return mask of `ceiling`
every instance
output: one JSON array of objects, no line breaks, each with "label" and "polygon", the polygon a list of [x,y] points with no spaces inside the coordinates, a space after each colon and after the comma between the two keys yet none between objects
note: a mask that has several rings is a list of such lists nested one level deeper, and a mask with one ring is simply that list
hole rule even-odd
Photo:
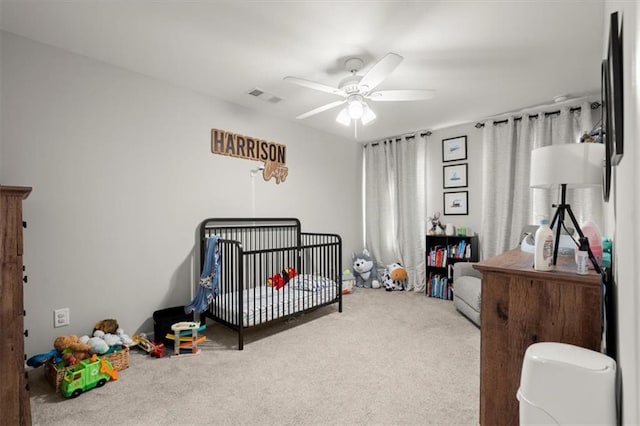
[{"label": "ceiling", "polygon": [[[421,101],[369,103],[379,118],[372,124],[358,128],[357,140],[370,140],[473,121],[532,106],[551,103],[559,95],[577,97],[600,92],[604,5],[601,0],[513,1],[236,1],[44,0],[0,0],[0,29],[83,55],[271,115],[354,140],[354,127],[345,127],[335,122],[339,107],[299,121],[295,116],[341,98],[283,81],[284,76],[294,76],[334,86],[348,74],[343,65],[345,59],[356,55],[365,61],[364,72],[389,51],[404,56],[404,60],[377,89],[435,89],[435,98]],[[254,87],[284,99],[276,104],[248,94]]]}]

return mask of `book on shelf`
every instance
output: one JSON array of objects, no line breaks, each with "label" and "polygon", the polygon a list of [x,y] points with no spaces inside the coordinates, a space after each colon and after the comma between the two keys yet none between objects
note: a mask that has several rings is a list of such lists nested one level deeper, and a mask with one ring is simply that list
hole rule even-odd
[{"label": "book on shelf", "polygon": [[434,246],[429,250],[428,262],[428,266],[439,267],[446,267],[448,259],[448,249],[442,246]]},{"label": "book on shelf", "polygon": [[453,292],[447,276],[436,273],[431,273],[428,278],[427,287],[427,296],[432,297],[448,300],[452,300]]},{"label": "book on shelf", "polygon": [[465,259],[470,257],[471,249],[471,245],[465,240],[461,240],[456,244],[451,244],[448,248],[451,258],[461,259],[465,258]]}]

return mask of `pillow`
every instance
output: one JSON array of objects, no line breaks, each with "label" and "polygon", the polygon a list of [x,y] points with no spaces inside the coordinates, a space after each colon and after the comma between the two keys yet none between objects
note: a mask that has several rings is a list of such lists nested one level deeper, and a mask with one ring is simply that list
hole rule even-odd
[{"label": "pillow", "polygon": [[327,278],[321,276],[315,275],[303,274],[301,275],[297,275],[290,280],[289,283],[290,286],[295,289],[309,291],[317,291],[324,288],[328,288],[336,285],[334,282]]}]

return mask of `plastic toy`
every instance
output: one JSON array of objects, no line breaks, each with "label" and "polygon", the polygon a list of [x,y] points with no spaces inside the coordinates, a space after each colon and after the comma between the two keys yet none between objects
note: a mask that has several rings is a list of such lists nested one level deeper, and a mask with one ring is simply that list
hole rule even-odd
[{"label": "plastic toy", "polygon": [[[171,328],[174,333],[174,356],[178,356],[182,355],[191,354],[195,355],[200,353],[198,346],[199,341],[201,341],[198,337],[198,331],[200,327],[200,322],[179,322],[172,325]],[[191,336],[186,339],[182,336]],[[180,350],[186,350],[186,353]]]},{"label": "plastic toy", "polygon": [[349,294],[353,293],[353,286],[355,281],[355,277],[349,269],[345,269],[342,274],[342,294]]},{"label": "plastic toy", "polygon": [[355,287],[376,288],[380,288],[380,283],[378,279],[378,275],[375,258],[369,253],[367,249],[364,249],[360,254],[352,253],[354,275],[356,278]]},{"label": "plastic toy", "polygon": [[158,358],[163,357],[165,347],[163,343],[153,342],[146,338],[146,335],[142,334],[131,337],[133,341],[139,347],[143,350],[147,352],[150,356]]},{"label": "plastic toy", "polygon": [[66,370],[60,385],[61,393],[66,397],[74,398],[78,396],[82,393],[97,387],[101,387],[110,380],[118,380],[118,374],[109,361],[105,358],[101,358],[94,354],[91,358],[83,360]]}]

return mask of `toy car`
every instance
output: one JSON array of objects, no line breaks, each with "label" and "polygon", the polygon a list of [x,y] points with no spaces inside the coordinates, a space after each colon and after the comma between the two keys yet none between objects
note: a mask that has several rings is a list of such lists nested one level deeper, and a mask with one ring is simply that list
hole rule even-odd
[{"label": "toy car", "polygon": [[164,353],[164,347],[165,349],[164,343],[152,342],[143,335],[132,336],[132,340],[142,349],[148,353],[153,357],[157,357],[158,358],[163,357]]},{"label": "toy car", "polygon": [[60,387],[61,393],[68,398],[74,398],[85,392],[94,388],[102,386],[111,380],[117,380],[118,374],[109,361],[105,358],[101,358],[94,355],[90,359],[86,359],[67,369],[64,374]]}]

